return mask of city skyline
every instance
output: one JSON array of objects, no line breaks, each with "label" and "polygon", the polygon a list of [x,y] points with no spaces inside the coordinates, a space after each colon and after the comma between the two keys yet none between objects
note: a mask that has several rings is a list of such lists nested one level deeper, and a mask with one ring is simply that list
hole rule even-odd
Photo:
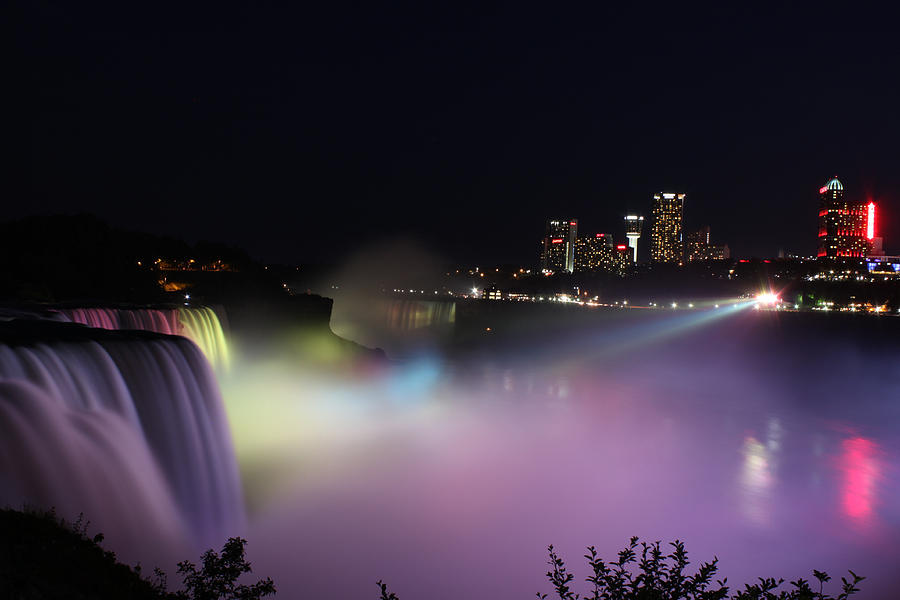
[{"label": "city skyline", "polygon": [[[638,251],[639,243],[643,236],[643,216],[635,214],[624,215],[624,227],[621,232],[591,235],[577,236],[577,218],[567,224],[567,220],[548,220],[539,265],[544,273],[573,272],[573,264],[575,271],[595,270],[603,263],[605,270],[624,272],[624,267],[617,267],[613,253],[605,254],[606,245],[610,248],[623,237],[627,242],[631,263],[668,263],[680,266],[692,261],[723,260],[732,258],[729,244],[713,244],[709,224],[696,228],[685,228],[685,208],[686,194],[675,192],[657,192],[652,195],[649,224],[649,256],[642,261]],[[830,178],[818,189],[819,201],[816,258],[860,258],[885,256],[881,221],[876,219],[877,204],[871,200],[845,199],[843,185],[836,174]],[[555,250],[563,250],[564,262],[550,259],[552,243],[561,243]],[[576,248],[573,262],[572,247]]]},{"label": "city skyline", "polygon": [[[275,8],[247,20],[240,14],[181,11],[165,42],[157,35],[173,17],[163,11],[128,19],[129,9],[115,12],[43,4],[26,7],[13,37],[26,79],[25,139],[5,217],[89,211],[118,226],[237,244],[266,262],[338,261],[379,241],[401,237],[422,240],[438,256],[452,262],[522,262],[533,255],[533,238],[521,237],[551,214],[582,215],[582,228],[601,231],[627,213],[644,213],[651,192],[669,188],[686,193],[703,222],[685,222],[689,230],[709,224],[741,256],[815,253],[815,240],[799,234],[815,227],[816,190],[823,174],[840,173],[848,190],[879,205],[885,240],[900,239],[895,107],[900,99],[900,82],[885,76],[897,53],[883,18],[858,14],[842,18],[841,43],[821,45],[818,32],[832,27],[834,16],[783,6],[776,17],[743,9],[644,11],[596,7],[552,15],[536,5],[456,11],[437,7]],[[764,227],[750,227],[742,216],[746,206],[781,216]],[[468,243],[485,223],[497,232],[479,245]],[[335,222],[329,211],[338,205],[344,216]]]}]

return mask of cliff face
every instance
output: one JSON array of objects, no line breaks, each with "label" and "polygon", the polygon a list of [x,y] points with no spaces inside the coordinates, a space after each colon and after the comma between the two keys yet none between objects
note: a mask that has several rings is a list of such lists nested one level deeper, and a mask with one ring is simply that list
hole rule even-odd
[{"label": "cliff face", "polygon": [[224,293],[204,297],[214,304],[222,306],[227,317],[229,334],[239,343],[242,352],[259,357],[266,356],[292,357],[301,362],[333,362],[341,364],[358,360],[381,362],[385,357],[383,351],[366,347],[335,334],[330,327],[334,301],[330,298],[312,294],[292,295],[270,286],[243,286]]}]

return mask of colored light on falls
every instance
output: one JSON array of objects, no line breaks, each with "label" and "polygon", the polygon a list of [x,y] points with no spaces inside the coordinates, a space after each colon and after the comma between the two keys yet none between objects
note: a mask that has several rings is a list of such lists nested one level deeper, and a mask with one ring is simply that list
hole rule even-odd
[{"label": "colored light on falls", "polygon": [[212,307],[199,306],[173,309],[144,308],[126,309],[94,307],[86,308],[60,309],[56,311],[68,321],[106,330],[136,330],[149,331],[169,335],[180,335],[186,337],[196,344],[214,367],[228,369],[230,362],[229,351],[224,332],[218,315]]},{"label": "colored light on falls", "polygon": [[2,323],[4,338],[24,341],[0,343],[0,471],[5,485],[0,486],[0,504],[20,507],[23,502],[42,507],[56,506],[67,519],[84,512],[131,555],[145,542],[150,547],[175,543],[201,547],[244,527],[244,509],[237,468],[223,405],[211,366],[197,346],[183,337],[112,332],[65,323],[43,324]]}]

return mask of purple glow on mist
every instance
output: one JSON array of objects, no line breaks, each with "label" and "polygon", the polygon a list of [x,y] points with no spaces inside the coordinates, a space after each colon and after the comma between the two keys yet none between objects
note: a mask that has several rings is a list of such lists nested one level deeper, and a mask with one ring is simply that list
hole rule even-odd
[{"label": "purple glow on mist", "polygon": [[[439,375],[411,389],[376,382],[340,382],[307,373],[296,373],[295,419],[302,422],[318,401],[329,408],[314,417],[320,431],[298,436],[294,466],[282,467],[280,489],[250,514],[250,549],[257,573],[273,576],[287,595],[375,597],[374,580],[383,579],[404,599],[525,597],[548,588],[544,578],[547,543],[556,545],[580,579],[584,577],[583,547],[595,544],[603,556],[612,558],[632,534],[648,540],[685,540],[694,565],[718,555],[722,575],[736,586],[760,576],[809,577],[814,567],[839,577],[848,568],[867,576],[866,591],[888,590],[899,582],[892,560],[900,551],[900,498],[897,414],[883,391],[892,388],[894,376],[865,345],[817,343],[814,333],[795,339],[768,316],[743,314],[626,352],[583,359],[590,334],[575,343],[546,343],[544,352],[507,354],[490,360],[442,363]],[[419,363],[386,374],[387,379],[415,378]],[[397,398],[400,389],[415,399]]]},{"label": "purple glow on mist", "polygon": [[[159,538],[189,537],[193,545],[213,545],[228,535],[246,535],[256,576],[272,576],[282,597],[376,598],[375,580],[383,579],[404,599],[527,597],[546,588],[545,547],[553,542],[581,580],[585,574],[582,552],[592,544],[608,559],[634,534],[648,540],[685,540],[694,564],[719,556],[722,576],[736,586],[760,576],[807,578],[815,567],[839,577],[849,568],[868,577],[864,589],[878,597],[900,584],[894,563],[900,551],[900,407],[893,402],[898,386],[894,320],[859,321],[850,330],[831,327],[840,318],[744,310],[749,303],[708,311],[559,312],[545,322],[494,323],[490,341],[511,338],[509,346],[478,344],[452,358],[439,355],[456,314],[422,302],[385,321],[390,331],[370,329],[369,335],[411,336],[411,343],[393,339],[411,358],[378,372],[317,368],[295,358],[239,357],[232,372],[219,374],[227,423],[212,370],[195,345],[175,339],[71,343],[0,350],[0,369],[6,378],[29,379],[33,386],[3,385],[6,407],[0,420],[8,439],[0,461],[23,489],[5,488],[8,502],[19,498],[66,499],[64,510],[93,512],[114,551],[147,564],[187,559],[184,541],[153,540],[151,552],[139,542],[145,522]],[[67,468],[59,458],[77,454],[79,446],[92,461]],[[308,334],[307,345],[326,354],[330,337]],[[103,459],[106,446],[117,448],[119,461]],[[230,447],[232,437],[243,482],[239,482]],[[246,532],[240,484],[248,502]],[[19,454],[47,464],[21,463]]]}]

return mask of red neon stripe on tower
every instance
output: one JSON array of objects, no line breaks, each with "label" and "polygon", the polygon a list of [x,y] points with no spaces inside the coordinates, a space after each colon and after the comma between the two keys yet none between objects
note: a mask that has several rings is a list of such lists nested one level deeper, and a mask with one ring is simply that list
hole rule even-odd
[{"label": "red neon stripe on tower", "polygon": [[875,219],[875,206],[874,202],[870,202],[867,206],[867,230],[866,235],[869,240],[872,240],[874,237]]}]

